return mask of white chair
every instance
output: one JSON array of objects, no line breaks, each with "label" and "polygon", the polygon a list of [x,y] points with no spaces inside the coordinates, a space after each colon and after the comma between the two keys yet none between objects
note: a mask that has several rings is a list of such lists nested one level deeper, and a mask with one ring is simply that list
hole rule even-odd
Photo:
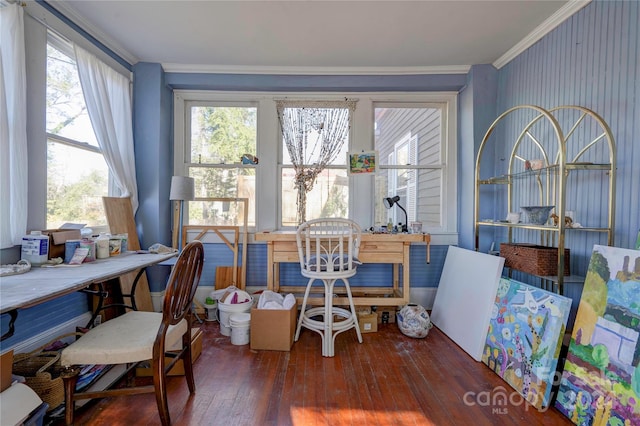
[{"label": "white chair", "polygon": [[[356,274],[357,267],[360,263],[357,257],[360,245],[361,229],[358,224],[348,219],[334,218],[327,218],[307,221],[299,226],[297,232],[297,244],[302,276],[309,278],[305,291],[300,315],[296,330],[295,338],[297,342],[302,326],[320,334],[322,338],[322,355],[328,357],[334,356],[335,337],[339,334],[354,327],[359,342],[363,343],[348,279]],[[316,280],[321,280],[324,285],[324,306],[307,309],[309,295]],[[339,279],[343,282],[349,303],[350,310],[333,306],[334,286]]]},{"label": "white chair", "polygon": [[[163,425],[171,425],[167,399],[166,380],[167,373],[179,359],[183,361],[186,380],[190,393],[195,392],[191,350],[191,328],[190,324],[192,303],[202,272],[204,257],[203,244],[199,241],[193,241],[183,249],[172,271],[166,288],[162,313],[150,312],[132,311],[96,326],[63,350],[61,356],[61,365],[67,369],[62,373],[65,389],[65,420],[67,425],[73,424],[75,400],[155,392],[159,414]],[[91,364],[127,364],[130,372],[140,362],[150,360],[153,374],[153,385],[145,386],[118,388],[92,392],[75,392],[79,369],[72,366]],[[165,360],[165,356],[175,357],[168,364]],[[177,346],[177,352],[172,351]]]}]

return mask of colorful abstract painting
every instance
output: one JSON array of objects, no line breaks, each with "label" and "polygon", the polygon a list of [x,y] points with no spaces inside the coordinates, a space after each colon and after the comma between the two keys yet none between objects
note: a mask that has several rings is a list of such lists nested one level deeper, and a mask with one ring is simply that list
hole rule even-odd
[{"label": "colorful abstract painting", "polygon": [[604,426],[640,425],[640,370],[638,366],[640,358],[639,336],[640,328],[640,251],[595,245],[590,261],[556,401],[556,408],[576,424]]},{"label": "colorful abstract painting", "polygon": [[512,279],[501,278],[498,288],[487,335],[482,361],[486,364],[537,409],[547,408],[551,402],[551,392],[563,338],[571,306],[571,299]]}]

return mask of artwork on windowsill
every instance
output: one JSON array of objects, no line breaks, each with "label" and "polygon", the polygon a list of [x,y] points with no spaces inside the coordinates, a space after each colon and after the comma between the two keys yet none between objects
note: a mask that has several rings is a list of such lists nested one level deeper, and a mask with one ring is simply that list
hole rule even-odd
[{"label": "artwork on windowsill", "polygon": [[349,175],[357,175],[372,174],[376,172],[377,166],[378,155],[377,151],[360,151],[358,152],[351,152],[347,154],[348,172]]},{"label": "artwork on windowsill", "polygon": [[550,406],[556,369],[571,305],[571,299],[509,278],[501,278],[498,287],[487,334],[482,361],[536,408],[542,409]]},{"label": "artwork on windowsill", "polygon": [[590,260],[555,405],[557,409],[577,425],[613,425],[640,424],[640,341],[640,254],[637,250],[595,245]]}]

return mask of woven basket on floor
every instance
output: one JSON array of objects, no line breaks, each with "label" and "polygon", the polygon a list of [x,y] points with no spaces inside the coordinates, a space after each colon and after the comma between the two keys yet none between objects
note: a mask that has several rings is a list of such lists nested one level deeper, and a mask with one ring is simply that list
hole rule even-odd
[{"label": "woven basket on floor", "polygon": [[43,402],[47,403],[49,407],[47,411],[51,411],[64,402],[64,388],[63,381],[60,375],[62,368],[60,360],[61,356],[59,351],[43,351],[43,349],[51,345],[56,341],[79,333],[69,333],[58,337],[50,342],[31,352],[18,354],[14,354],[12,373],[24,377],[26,385],[33,389]]}]

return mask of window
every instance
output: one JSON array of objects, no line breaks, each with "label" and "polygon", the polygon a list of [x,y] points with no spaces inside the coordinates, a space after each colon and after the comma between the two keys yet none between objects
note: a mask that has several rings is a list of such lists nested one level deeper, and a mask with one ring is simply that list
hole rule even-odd
[{"label": "window", "polygon": [[[390,218],[394,223],[404,222],[404,214],[396,207],[387,210],[381,201],[386,197],[399,195],[401,205],[407,210],[408,222],[422,221],[424,231],[432,233],[433,244],[457,244],[456,119],[456,93],[283,93],[175,90],[174,95],[175,141],[174,175],[192,175],[196,180],[196,201],[189,203],[188,223],[205,225],[238,224],[239,215],[234,206],[206,202],[207,197],[249,197],[249,225],[258,230],[293,229],[297,224],[297,195],[294,164],[282,134],[279,113],[283,105],[292,109],[309,108],[341,109],[340,103],[348,100],[355,103],[354,107],[349,106],[349,131],[339,150],[326,164],[307,196],[306,220],[323,216],[341,216],[353,218],[364,230],[374,225],[385,225]],[[374,175],[347,175],[347,152],[372,150],[377,149],[380,166]],[[240,158],[245,152],[259,157],[259,164],[240,164]],[[317,163],[317,157],[306,156],[306,162]],[[311,138],[307,146],[313,147],[315,141]]]},{"label": "window", "polygon": [[[447,181],[446,142],[444,120],[446,114],[445,105],[385,103],[374,103],[375,129],[375,148],[379,153],[381,171],[376,180],[376,198],[400,196],[400,204],[406,209],[408,225],[415,221],[421,222],[426,230],[444,230],[447,226],[443,206],[444,185]],[[405,221],[404,213],[395,208],[387,210],[378,202],[376,213],[376,224],[383,225],[390,221],[395,224]]]},{"label": "window", "polygon": [[108,195],[109,174],[107,166],[91,125],[80,84],[72,46],[49,31],[47,47],[47,83],[46,106],[47,156],[47,228],[56,228],[66,222],[84,223],[90,226],[107,226],[101,197]]},{"label": "window", "polygon": [[323,217],[349,217],[349,187],[346,166],[347,151],[349,147],[350,111],[346,102],[336,102],[329,105],[325,102],[318,105],[310,101],[293,102],[289,105],[282,100],[278,115],[282,130],[281,198],[281,227],[296,226],[302,217],[307,220]]},{"label": "window", "polygon": [[247,154],[255,156],[257,143],[257,107],[249,103],[221,103],[189,102],[186,109],[188,128],[188,138],[184,166],[187,175],[194,178],[196,201],[189,202],[188,225],[242,225],[244,216],[244,202],[213,201],[212,198],[248,198],[248,226],[255,226],[255,200],[256,164],[242,164],[242,155]]}]

